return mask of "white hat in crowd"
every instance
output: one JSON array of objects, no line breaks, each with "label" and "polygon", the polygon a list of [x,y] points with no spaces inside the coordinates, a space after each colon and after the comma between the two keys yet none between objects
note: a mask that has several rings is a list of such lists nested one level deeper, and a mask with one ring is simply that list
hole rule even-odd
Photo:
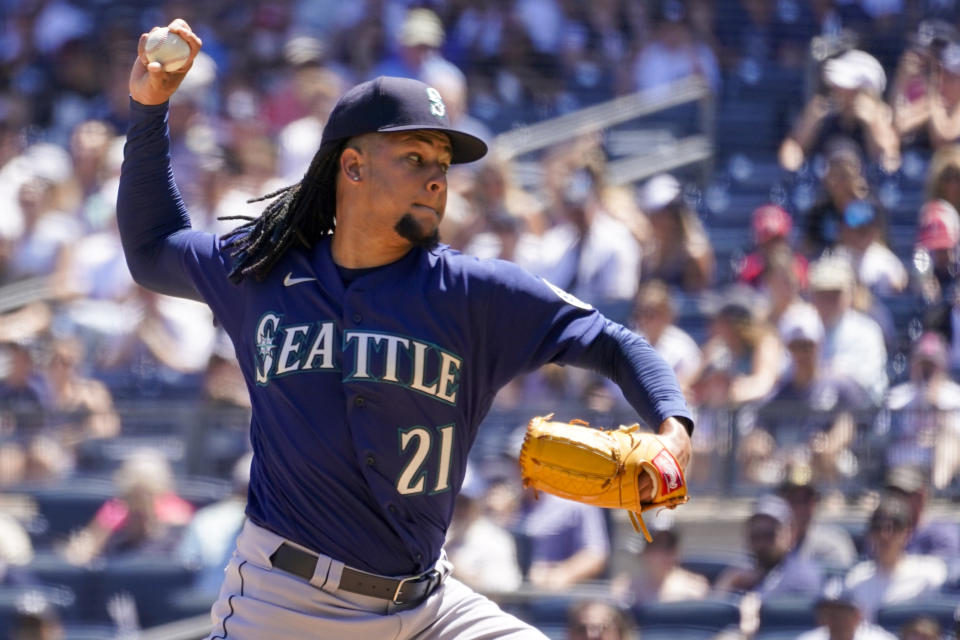
[{"label": "white hat in crowd", "polygon": [[862,89],[878,95],[883,93],[886,86],[886,76],[882,66],[876,58],[864,51],[853,49],[827,61],[824,65],[824,79],[832,86],[845,89]]},{"label": "white hat in crowd", "polygon": [[811,264],[809,274],[810,291],[851,291],[856,281],[855,274],[849,260],[844,255],[827,255],[817,260]]},{"label": "white hat in crowd", "polygon": [[678,198],[681,193],[681,186],[678,180],[670,174],[663,173],[651,177],[642,187],[639,194],[639,204],[643,211],[649,213],[661,210]]},{"label": "white hat in crowd", "polygon": [[811,304],[798,304],[789,308],[782,317],[778,327],[783,343],[788,345],[795,341],[807,341],[819,344],[824,337],[824,329],[822,321],[817,311]]}]

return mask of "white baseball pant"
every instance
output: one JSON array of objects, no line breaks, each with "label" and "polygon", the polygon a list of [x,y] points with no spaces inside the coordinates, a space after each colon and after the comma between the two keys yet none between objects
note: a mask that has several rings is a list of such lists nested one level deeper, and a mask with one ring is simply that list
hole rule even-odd
[{"label": "white baseball pant", "polygon": [[310,581],[272,567],[270,558],[283,542],[303,548],[247,520],[237,540],[236,549],[225,571],[225,579],[211,613],[213,628],[207,640],[303,640],[312,638],[355,640],[375,639],[392,640],[547,640],[545,635],[499,608],[496,604],[449,575],[453,566],[443,556],[435,567],[445,578],[432,594],[417,607],[400,611],[388,600],[358,594],[338,588],[343,563],[323,555],[319,556],[316,569]]}]

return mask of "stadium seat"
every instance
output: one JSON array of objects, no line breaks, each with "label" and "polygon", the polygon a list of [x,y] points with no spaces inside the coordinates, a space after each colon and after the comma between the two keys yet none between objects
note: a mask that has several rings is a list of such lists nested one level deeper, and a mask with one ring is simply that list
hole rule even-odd
[{"label": "stadium seat", "polygon": [[758,632],[799,632],[811,629],[817,626],[814,608],[815,598],[803,596],[786,597],[772,598],[764,601],[760,608]]},{"label": "stadium seat", "polygon": [[638,626],[643,632],[643,637],[648,638],[648,629],[665,631],[672,628],[675,635],[682,630],[684,638],[688,632],[702,631],[714,633],[733,625],[739,625],[740,619],[739,605],[730,600],[708,599],[644,604],[634,607],[633,612]]},{"label": "stadium seat", "polygon": [[176,479],[176,493],[197,508],[201,508],[226,497],[232,492],[232,486],[229,481],[216,478],[197,476],[181,476]]},{"label": "stadium seat", "polygon": [[683,629],[682,633],[678,633],[678,627],[644,627],[642,630],[642,640],[677,640],[677,638],[683,638],[683,640],[710,640],[716,636],[716,632],[712,630],[688,629]]},{"label": "stadium seat", "polygon": [[892,633],[898,633],[901,627],[912,619],[921,616],[927,616],[936,619],[944,629],[953,629],[955,622],[955,616],[960,609],[960,598],[953,594],[933,594],[902,603],[892,604],[881,607],[877,613],[877,623]]},{"label": "stadium seat", "polygon": [[119,593],[129,593],[135,601],[140,622],[143,627],[149,627],[173,621],[177,617],[172,612],[169,603],[176,592],[190,585],[194,581],[195,572],[166,556],[158,555],[137,554],[129,556],[108,559],[102,569],[103,596],[108,600],[112,596]]},{"label": "stadium seat", "polygon": [[108,620],[100,570],[97,566],[83,567],[70,564],[58,554],[50,551],[37,552],[27,568],[40,583],[51,587],[58,586],[68,588],[74,597],[73,603],[65,612],[67,618],[81,622],[103,622]]},{"label": "stadium seat", "polygon": [[117,629],[112,625],[79,624],[64,625],[63,631],[64,633],[63,640],[104,640],[117,637]]},{"label": "stadium seat", "polygon": [[38,517],[35,529],[31,532],[34,544],[39,548],[44,548],[54,541],[63,539],[71,532],[87,524],[102,504],[114,495],[113,485],[108,479],[93,477],[73,477],[51,485],[23,485],[10,488],[7,493],[24,495],[32,499],[36,505]]},{"label": "stadium seat", "polygon": [[175,472],[183,472],[186,454],[186,439],[178,434],[166,434],[164,435],[123,435],[110,438],[91,439],[80,443],[77,448],[77,470],[82,473],[107,475],[114,473],[128,457],[138,449],[145,448],[155,449],[163,453]]},{"label": "stadium seat", "polygon": [[795,640],[797,637],[799,632],[792,629],[779,630],[773,629],[771,630],[761,630],[752,636],[752,640]]},{"label": "stadium seat", "polygon": [[689,571],[705,576],[712,586],[717,578],[725,569],[738,566],[743,567],[749,566],[749,559],[747,555],[737,552],[715,551],[686,552],[680,560],[680,566]]}]

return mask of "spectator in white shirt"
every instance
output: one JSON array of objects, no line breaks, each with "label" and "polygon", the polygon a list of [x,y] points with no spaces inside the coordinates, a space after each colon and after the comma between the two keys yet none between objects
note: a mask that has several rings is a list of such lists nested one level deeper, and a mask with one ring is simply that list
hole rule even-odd
[{"label": "spectator in white shirt", "polygon": [[797,640],[894,640],[895,636],[863,619],[863,614],[851,592],[843,587],[842,581],[838,579],[828,582],[823,593],[816,603],[816,615],[819,626],[815,629],[799,635]]},{"label": "spectator in white shirt", "polygon": [[563,220],[544,234],[540,243],[539,264],[527,265],[533,272],[584,301],[598,306],[632,300],[637,292],[641,261],[640,249],[629,229],[607,212],[599,196],[602,185],[598,184],[601,174],[596,167],[574,169],[567,177],[566,188],[557,205]]},{"label": "spectator in white shirt", "polygon": [[951,379],[947,370],[947,348],[942,336],[929,330],[919,338],[911,350],[910,379],[890,389],[886,399],[889,416],[888,446],[886,453],[888,466],[912,465],[926,469],[929,479],[936,489],[945,489],[960,471],[960,386]]},{"label": "spectator in white shirt", "polygon": [[515,541],[510,532],[490,518],[487,512],[488,485],[469,464],[462,491],[456,498],[453,519],[444,548],[454,566],[454,574],[456,578],[483,593],[501,593],[516,590],[521,584],[522,580]]},{"label": "spectator in white shirt", "polygon": [[873,558],[855,565],[846,575],[846,585],[851,591],[862,611],[865,619],[873,621],[879,609],[886,605],[912,600],[938,590],[946,580],[947,568],[943,560],[934,556],[906,554],[906,546],[911,532],[910,525],[911,520],[910,507],[903,499],[889,495],[884,497],[874,511],[869,524],[868,541],[873,551]]},{"label": "spectator in white shirt", "polygon": [[845,257],[837,255],[827,255],[813,263],[810,270],[810,283],[812,302],[820,316],[825,329],[821,350],[821,361],[831,375],[848,377],[861,386],[869,395],[874,404],[880,404],[888,383],[886,372],[887,354],[883,334],[878,322],[852,307],[855,279],[851,265]]}]

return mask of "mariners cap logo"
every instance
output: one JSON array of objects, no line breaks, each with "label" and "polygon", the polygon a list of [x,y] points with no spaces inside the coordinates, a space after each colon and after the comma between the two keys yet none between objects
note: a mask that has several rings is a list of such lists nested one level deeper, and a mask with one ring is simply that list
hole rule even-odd
[{"label": "mariners cap logo", "polygon": [[428,87],[426,90],[427,95],[430,102],[430,112],[435,116],[442,119],[446,113],[446,107],[439,92],[434,87]]},{"label": "mariners cap logo", "polygon": [[328,117],[321,139],[321,149],[324,153],[336,151],[339,144],[352,137],[373,132],[409,131],[415,129],[431,129],[444,132],[450,140],[452,155],[451,161],[455,164],[470,162],[480,159],[487,152],[487,146],[482,139],[450,126],[448,111],[440,92],[435,88],[415,79],[383,76],[360,84],[349,90],[340,98]]}]

